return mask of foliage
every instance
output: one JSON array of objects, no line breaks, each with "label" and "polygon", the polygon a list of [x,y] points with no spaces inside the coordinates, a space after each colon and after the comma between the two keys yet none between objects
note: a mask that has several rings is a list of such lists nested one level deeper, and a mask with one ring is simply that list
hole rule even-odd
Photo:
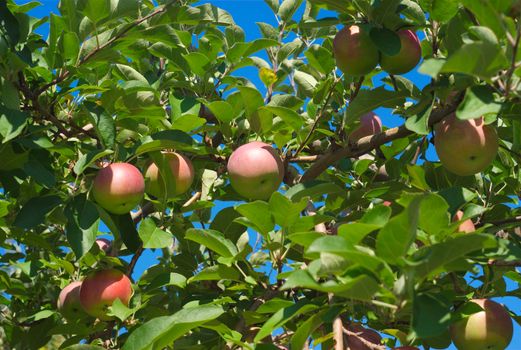
[{"label": "foliage", "polygon": [[[30,349],[48,348],[97,349],[101,346],[129,350],[170,348],[181,349],[299,349],[310,343],[333,348],[333,321],[361,322],[389,336],[389,347],[398,342],[420,345],[422,340],[445,333],[455,307],[472,297],[521,296],[521,289],[507,290],[506,280],[521,281],[515,267],[521,260],[517,202],[521,187],[519,162],[521,157],[519,18],[519,1],[337,0],[264,0],[277,17],[278,25],[258,23],[262,37],[249,42],[229,13],[210,4],[195,5],[193,0],[61,0],[58,13],[39,19],[26,14],[39,3],[17,5],[11,0],[0,3],[0,181],[3,191],[0,197],[0,283],[1,335],[3,348]],[[174,149],[192,159],[197,175],[191,192],[170,200],[147,197],[136,214],[111,215],[95,204],[89,191],[95,174],[106,162],[127,161],[142,169],[163,149]],[[409,27],[421,33],[423,59],[418,71],[433,78],[422,89],[404,76],[389,77],[378,68],[364,78],[344,76],[335,68],[331,41],[341,24],[363,21],[373,24],[372,39],[382,52],[398,52],[395,30]],[[60,289],[97,268],[111,266],[131,272],[145,248],[161,252],[158,262],[135,281],[131,304],[114,303],[110,312],[118,318],[107,323],[91,319],[66,322],[55,310]],[[499,155],[484,173],[458,178],[427,157],[433,124],[454,111],[461,120],[485,115],[487,123],[494,125],[501,139]],[[282,188],[266,201],[245,202],[231,189],[224,165],[232,150],[252,139],[274,144],[284,157],[286,173]],[[346,137],[358,124],[359,116],[380,107],[391,109],[403,125],[349,145]],[[456,233],[458,225],[449,219],[461,208],[479,229],[471,234]],[[104,222],[115,239],[111,254],[104,254],[94,243]],[[265,87],[257,87],[240,73],[244,67],[257,68]],[[48,23],[49,37],[44,38],[35,31]]]}]

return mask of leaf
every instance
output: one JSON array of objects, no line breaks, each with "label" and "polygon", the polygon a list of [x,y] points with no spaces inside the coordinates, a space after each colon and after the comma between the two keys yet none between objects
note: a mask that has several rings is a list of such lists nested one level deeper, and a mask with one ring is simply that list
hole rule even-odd
[{"label": "leaf", "polygon": [[488,86],[479,85],[467,89],[463,101],[458,106],[456,113],[457,118],[462,120],[479,118],[480,117],[487,114],[498,114],[502,108],[502,104],[496,99],[492,90]]},{"label": "leaf", "polygon": [[140,237],[143,242],[143,248],[150,248],[150,249],[171,247],[173,243],[173,236],[169,233],[158,228],[153,219],[147,218],[140,223],[138,232]]},{"label": "leaf", "polygon": [[28,115],[27,113],[16,110],[9,109],[1,105],[0,106],[0,134],[2,137],[2,143],[5,143],[20,135],[26,125],[28,119]]},{"label": "leaf", "polygon": [[81,344],[77,344],[75,345],[69,346],[63,349],[64,350],[104,350],[106,349],[100,346],[94,345]]},{"label": "leaf", "polygon": [[298,184],[292,187],[286,191],[285,195],[293,201],[298,201],[305,197],[310,197],[311,199],[320,198],[325,195],[332,194],[344,194],[346,191],[334,183],[317,180],[313,180],[307,182]]},{"label": "leaf", "polygon": [[87,17],[94,22],[96,22],[109,16],[110,13],[108,0],[80,0],[78,4],[78,9]]},{"label": "leaf", "polygon": [[412,330],[418,338],[426,338],[439,335],[445,332],[448,328],[451,318],[451,304],[445,300],[426,294],[422,294],[415,297],[413,301]]},{"label": "leaf", "polygon": [[67,218],[66,230],[67,240],[77,259],[79,259],[85,255],[92,247],[96,239],[98,228],[100,218],[96,206],[92,202],[88,200],[84,193],[73,198],[71,202],[70,201],[65,209],[65,214]]},{"label": "leaf", "polygon": [[243,100],[246,112],[246,116],[248,117],[256,113],[259,108],[264,105],[264,100],[262,96],[258,90],[254,88],[248,87],[239,87],[240,94],[243,98]]},{"label": "leaf", "polygon": [[323,320],[326,310],[317,313],[313,315],[305,321],[301,323],[291,338],[291,349],[303,349],[305,344],[309,337],[319,326],[323,324]]},{"label": "leaf", "polygon": [[128,308],[124,303],[123,305],[122,301],[118,298],[117,298],[110,307],[109,310],[110,310],[108,314],[110,316],[114,316],[116,317],[123,322],[124,321],[137,310]]},{"label": "leaf", "polygon": [[205,76],[209,70],[208,67],[211,61],[207,56],[201,53],[197,52],[190,52],[190,53],[183,55],[188,64],[193,72],[197,75],[201,76]]},{"label": "leaf", "polygon": [[188,284],[196,281],[229,280],[239,281],[241,276],[237,269],[223,265],[216,265],[207,267],[201,271],[196,275],[192,277],[188,280]]},{"label": "leaf", "polygon": [[80,49],[80,42],[77,34],[73,32],[64,32],[60,40],[61,50],[64,58],[71,61],[71,62],[75,63],[79,53]]},{"label": "leaf", "polygon": [[274,192],[269,201],[269,209],[273,218],[274,218],[275,224],[279,225],[283,228],[288,228],[292,226],[298,219],[300,217],[300,213],[305,209],[308,203],[307,199],[303,199],[296,203],[292,203],[289,199],[279,192]]},{"label": "leaf", "polygon": [[416,133],[420,135],[428,135],[430,132],[429,124],[429,120],[432,110],[435,101],[430,98],[422,100],[416,105],[407,110],[408,114],[410,112],[415,113],[408,117],[405,123],[407,129]]},{"label": "leaf", "polygon": [[260,233],[266,236],[270,231],[274,229],[274,222],[270,210],[268,203],[261,201],[256,201],[248,203],[242,204],[234,208],[234,209],[251,222],[253,227]]},{"label": "leaf", "polygon": [[24,205],[16,217],[14,225],[24,229],[30,229],[36,226],[45,222],[45,216],[49,213],[59,205],[63,203],[59,196],[54,195],[50,195],[46,196],[32,198]]},{"label": "leaf", "polygon": [[454,0],[420,0],[420,3],[425,12],[429,13],[432,19],[441,22],[446,22],[450,20],[457,12],[459,7],[459,2]]},{"label": "leaf", "polygon": [[341,225],[338,229],[338,235],[342,237],[351,244],[358,244],[366,236],[370,233],[380,228],[380,226],[372,224],[368,224],[357,222]]},{"label": "leaf", "polygon": [[73,168],[74,172],[78,175],[82,174],[85,170],[87,168],[91,165],[97,160],[114,153],[112,150],[105,150],[101,151],[97,150],[95,150],[81,156],[76,163]]},{"label": "leaf", "polygon": [[385,28],[372,27],[370,31],[370,37],[372,41],[379,50],[384,54],[388,56],[393,56],[398,54],[401,49],[401,45],[400,38],[395,32]]},{"label": "leaf", "polygon": [[114,67],[116,68],[116,72],[118,72],[121,78],[128,81],[135,80],[145,83],[148,85],[148,81],[147,80],[144,76],[135,69],[127,65],[119,64],[115,64]]},{"label": "leaf", "polygon": [[284,0],[280,6],[278,10],[278,14],[281,18],[285,22],[289,21],[298,9],[302,3],[304,1],[302,0]]},{"label": "leaf", "polygon": [[317,84],[317,80],[311,75],[307,73],[300,71],[296,70],[294,74],[294,80],[298,87],[300,92],[306,96],[308,97],[312,97],[314,92],[314,90]]},{"label": "leaf", "polygon": [[217,119],[223,123],[228,123],[232,121],[236,116],[233,108],[231,104],[225,101],[215,101],[208,104],[207,105],[208,108]]},{"label": "leaf", "polygon": [[485,1],[467,0],[463,0],[462,4],[474,14],[481,25],[489,28],[495,33],[498,38],[502,38],[505,37],[505,31],[504,26],[502,23],[502,19],[497,10],[496,6],[490,1]]},{"label": "leaf", "polygon": [[297,131],[302,127],[304,123],[304,118],[296,112],[288,108],[284,107],[267,106],[263,108],[280,117],[284,122],[294,130]]},{"label": "leaf", "polygon": [[386,261],[392,263],[398,262],[401,257],[405,256],[416,235],[419,212],[419,207],[422,197],[418,196],[400,213],[389,220],[389,221],[380,231],[377,237],[376,246],[377,255]]},{"label": "leaf", "polygon": [[135,253],[140,247],[142,243],[140,239],[130,213],[120,215],[114,214],[109,213],[99,206],[97,206],[98,213],[101,219],[107,226],[114,235],[116,237],[120,237],[129,251]]},{"label": "leaf", "polygon": [[201,229],[190,229],[186,231],[185,239],[190,240],[205,246],[209,249],[217,253],[223,257],[228,257],[230,258],[236,256],[238,253],[237,247],[229,240],[224,237],[220,232],[208,229],[205,230]]},{"label": "leaf", "polygon": [[299,302],[291,306],[281,309],[274,314],[264,323],[259,331],[256,335],[253,341],[254,343],[258,343],[264,338],[268,336],[276,329],[282,327],[286,323],[292,319],[298,316],[312,311],[317,309],[319,307],[317,305],[311,304],[306,300],[305,301]]},{"label": "leaf", "polygon": [[192,151],[194,150],[193,143],[193,139],[189,135],[184,132],[177,130],[165,130],[146,137],[142,140],[140,145],[136,149],[134,153],[135,156],[145,153],[167,149],[185,150]]},{"label": "leaf", "polygon": [[438,192],[439,195],[444,198],[449,205],[449,209],[448,210],[451,215],[455,214],[458,208],[459,208],[464,204],[469,202],[473,200],[477,195],[476,193],[467,189],[463,187],[452,187],[450,188],[444,189]]},{"label": "leaf", "polygon": [[374,110],[380,107],[394,108],[403,104],[407,95],[407,93],[403,91],[393,91],[387,90],[382,86],[372,90],[361,90],[357,96],[348,106],[345,113],[347,120],[357,119],[361,116]]},{"label": "leaf", "polygon": [[170,316],[164,316],[155,318],[145,323],[134,330],[129,336],[121,350],[137,350],[160,349],[169,346],[177,339],[188,333],[192,329],[200,326],[209,321],[216,319],[224,313],[223,307],[209,304],[186,308],[181,310]]}]

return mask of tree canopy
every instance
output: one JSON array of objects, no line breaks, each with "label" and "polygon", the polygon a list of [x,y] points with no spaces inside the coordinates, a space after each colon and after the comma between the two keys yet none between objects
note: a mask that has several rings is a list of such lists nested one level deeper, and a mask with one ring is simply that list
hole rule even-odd
[{"label": "tree canopy", "polygon": [[[449,340],[449,326],[483,309],[467,305],[468,300],[520,296],[521,241],[519,195],[521,188],[521,105],[520,2],[516,0],[265,0],[278,24],[256,23],[262,36],[250,42],[229,13],[209,3],[186,0],[60,0],[59,13],[36,19],[27,14],[40,3],[0,1],[0,340],[3,349],[302,349],[343,349],[358,342],[372,350],[407,345],[428,349],[434,339]],[[105,305],[99,316],[68,317],[58,306],[60,291],[73,282],[92,278],[100,271],[125,287],[144,250],[161,251],[158,262],[131,282],[132,294]],[[152,192],[149,177],[145,177],[146,193],[135,209],[116,212],[103,203],[116,185],[96,185],[101,171],[116,163],[130,163],[146,176],[153,162],[157,176],[170,179],[184,163],[191,174],[183,185],[162,180]],[[485,145],[470,160],[493,148],[493,160],[472,174],[456,174],[447,161],[442,164],[434,155],[442,136],[444,123],[486,128],[485,136],[451,135],[451,140],[464,146],[497,135],[496,147]],[[243,171],[260,171],[263,162],[238,161],[239,170],[231,169],[229,156],[241,146],[259,140],[282,167],[280,189],[268,193],[251,182],[238,183]],[[342,67],[334,38],[342,28],[355,27],[367,34],[367,45],[374,45],[374,64],[364,76],[346,72],[353,66]],[[422,61],[413,69],[431,80],[421,88],[398,72],[389,60],[407,47],[400,33],[406,29],[418,35]],[[371,132],[354,137],[370,113],[385,107],[402,126],[390,128],[374,124]],[[264,86],[257,86],[240,72],[243,67],[256,68]],[[362,337],[356,327],[386,335],[383,342]],[[465,153],[467,149],[450,144],[448,159]],[[110,232],[108,247],[98,240],[104,224]],[[165,154],[176,151],[178,168],[170,167]],[[49,25],[48,38],[36,33],[42,25]],[[122,187],[131,176],[113,177]],[[510,315],[516,323],[520,317],[510,309]],[[259,188],[266,198],[251,193]],[[368,63],[370,54],[360,55]]]}]

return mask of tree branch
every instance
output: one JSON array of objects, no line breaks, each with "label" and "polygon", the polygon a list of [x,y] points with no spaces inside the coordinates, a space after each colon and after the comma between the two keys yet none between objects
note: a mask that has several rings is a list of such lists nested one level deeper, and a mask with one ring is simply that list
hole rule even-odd
[{"label": "tree branch", "polygon": [[[343,158],[354,157],[358,157],[369,152],[374,149],[388,142],[414,134],[403,125],[402,126],[389,129],[381,133],[370,136],[363,137],[354,144],[326,153],[304,173],[299,182],[305,182],[313,179],[317,177],[330,166]],[[429,126],[434,125],[456,110],[458,103],[455,102],[443,108],[439,108],[432,112],[429,121]],[[455,101],[460,102],[461,95]]]},{"label": "tree branch", "polygon": [[387,349],[385,345],[381,345],[375,344],[367,340],[360,336],[357,332],[353,332],[344,327],[343,326],[343,331],[346,335],[350,336],[355,337],[368,348],[372,350],[385,350]]}]

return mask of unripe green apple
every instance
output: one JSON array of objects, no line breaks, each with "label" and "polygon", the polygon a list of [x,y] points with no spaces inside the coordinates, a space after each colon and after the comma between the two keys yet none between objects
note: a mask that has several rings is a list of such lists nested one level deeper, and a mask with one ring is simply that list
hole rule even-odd
[{"label": "unripe green apple", "polygon": [[377,48],[372,41],[369,35],[369,31],[362,26],[358,25],[350,25],[340,30],[336,35],[333,42],[333,49],[337,67],[346,74],[356,76],[360,76],[368,74],[375,68],[378,63],[379,57],[379,53]]},{"label": "unripe green apple", "polygon": [[59,295],[57,303],[57,308],[59,312],[63,315],[63,317],[69,321],[74,321],[81,318],[85,317],[86,315],[85,311],[84,311],[80,301],[80,288],[83,282],[79,281],[71,283],[62,289]]},{"label": "unripe green apple", "polygon": [[485,125],[482,117],[476,119],[466,120],[458,120],[454,112],[435,126],[435,148],[441,162],[445,168],[456,175],[465,176],[476,174],[486,169],[492,162],[496,156],[498,151],[498,137],[494,128],[489,125]]},{"label": "unripe green apple", "polygon": [[365,327],[359,324],[354,323],[347,326],[346,329],[357,334],[359,336],[349,335],[347,337],[348,350],[370,350],[372,349],[362,342],[359,338],[361,338],[375,345],[380,345],[382,339],[379,333],[371,329]]},{"label": "unripe green apple", "polygon": [[140,171],[134,165],[127,163],[112,163],[99,171],[94,181],[92,189],[92,193],[95,200],[101,207],[114,214],[125,214],[137,206],[139,202],[143,199],[145,186],[144,179]]},{"label": "unripe green apple", "polygon": [[[464,221],[458,226],[458,232],[467,233],[473,232],[475,231],[475,227],[472,221],[473,220],[468,219]],[[458,210],[451,221],[455,222],[459,221],[463,218],[464,212],[460,210]]]},{"label": "unripe green apple", "polygon": [[382,123],[379,117],[375,113],[371,112],[365,114],[360,117],[360,123],[359,127],[354,130],[350,133],[348,138],[349,142],[353,143],[366,136],[374,135],[380,133],[382,129]]},{"label": "unripe green apple", "polygon": [[483,310],[473,314],[466,318],[462,319],[451,325],[450,330],[451,336],[454,343],[458,350],[505,350],[511,341],[513,334],[513,327],[512,320],[509,314],[503,306],[489,299],[474,299],[469,301],[480,306]]},{"label": "unripe green apple", "polygon": [[252,200],[269,198],[273,192],[277,190],[281,183],[284,175],[284,165],[276,150],[266,143],[254,141],[241,146],[232,153],[227,164],[227,168],[230,178],[230,182],[235,191],[242,196]]},{"label": "unripe green apple", "polygon": [[419,62],[421,58],[421,47],[420,42],[416,34],[410,30],[401,30],[396,33],[400,37],[401,49],[397,54],[391,56],[381,53],[380,64],[382,69],[391,74],[405,74],[414,68]]},{"label": "unripe green apple", "polygon": [[116,299],[120,299],[123,304],[128,306],[132,293],[132,288],[130,280],[125,274],[118,270],[112,269],[107,270],[103,270],[92,273],[86,277],[82,283],[80,291],[80,300],[84,310],[90,315],[98,318],[102,320],[108,320],[113,319],[107,313],[107,308],[112,305]]},{"label": "unripe green apple", "polygon": [[167,193],[165,197],[169,199],[188,191],[194,180],[194,169],[191,161],[183,155],[172,152],[165,152],[161,154],[161,162],[160,167],[166,171],[165,178],[160,174],[158,166],[154,163],[151,163],[146,169],[145,174],[146,192],[158,198],[163,198],[165,187]]}]

